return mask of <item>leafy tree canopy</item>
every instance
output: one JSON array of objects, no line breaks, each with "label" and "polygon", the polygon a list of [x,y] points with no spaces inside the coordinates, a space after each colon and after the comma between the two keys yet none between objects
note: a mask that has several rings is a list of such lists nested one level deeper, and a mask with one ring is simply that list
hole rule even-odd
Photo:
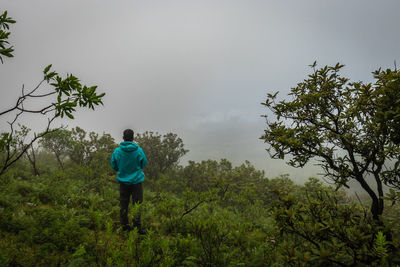
[{"label": "leafy tree canopy", "polygon": [[[284,159],[286,155],[290,156],[288,164],[295,167],[302,167],[312,159],[316,160],[323,169],[327,178],[333,180],[337,187],[348,186],[349,180],[356,180],[368,194],[372,200],[371,212],[376,220],[381,215],[384,209],[383,194],[383,184],[400,189],[399,170],[400,148],[397,144],[396,130],[400,113],[397,105],[399,97],[400,73],[396,70],[378,70],[374,73],[375,83],[351,82],[339,73],[344,65],[326,66],[317,70],[315,61],[311,66],[314,71],[302,82],[292,89],[289,95],[291,99],[277,101],[277,93],[268,95],[263,105],[270,109],[273,115],[266,115],[266,128],[265,133],[261,138],[269,145],[268,150],[273,158]],[[374,184],[366,182],[370,176],[374,180]]]},{"label": "leafy tree canopy", "polygon": [[160,173],[165,173],[169,169],[174,166],[178,164],[181,157],[185,155],[189,151],[184,148],[183,140],[176,135],[177,134],[169,133],[162,135],[155,133],[146,131],[145,133],[139,134],[135,137],[135,141],[137,141],[140,147],[142,147],[148,159],[151,164],[146,167],[145,171],[148,176],[152,179],[158,180]]}]

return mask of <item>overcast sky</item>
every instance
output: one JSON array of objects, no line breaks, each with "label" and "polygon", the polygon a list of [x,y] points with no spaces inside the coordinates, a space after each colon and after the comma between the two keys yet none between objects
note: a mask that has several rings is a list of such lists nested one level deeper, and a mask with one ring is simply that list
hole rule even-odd
[{"label": "overcast sky", "polygon": [[[60,74],[73,73],[88,85],[98,85],[98,90],[105,93],[104,106],[94,111],[79,111],[74,121],[61,121],[71,127],[78,126],[90,131],[111,133],[119,143],[122,129],[133,128],[136,132],[151,131],[178,133],[190,151],[184,160],[194,160],[227,158],[237,165],[248,159],[258,168],[266,170],[267,178],[288,172],[292,179],[298,182],[318,173],[319,169],[310,165],[302,169],[289,168],[281,160],[271,160],[260,137],[265,126],[261,115],[267,112],[260,104],[268,92],[280,91],[284,95],[311,72],[307,66],[317,59],[320,66],[339,62],[346,65],[343,74],[354,80],[372,81],[371,72],[380,67],[393,67],[394,61],[400,62],[399,1],[335,0],[328,1],[314,0],[271,1],[243,0],[152,1],[58,0],[0,0],[0,11],[8,10],[10,16],[18,21],[12,27],[11,41],[15,49],[15,56],[0,66],[0,98],[1,110],[11,106],[20,92],[23,83],[27,89],[34,87],[41,77],[43,68],[51,63]],[[28,120],[31,128],[39,127],[38,120]]]}]

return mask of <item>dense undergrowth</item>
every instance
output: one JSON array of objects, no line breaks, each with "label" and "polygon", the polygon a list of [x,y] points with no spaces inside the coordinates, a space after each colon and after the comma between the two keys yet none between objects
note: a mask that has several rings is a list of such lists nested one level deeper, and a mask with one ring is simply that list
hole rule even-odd
[{"label": "dense undergrowth", "polygon": [[[108,150],[94,149],[89,154],[92,158],[79,164],[65,157],[62,170],[54,156],[47,149],[37,153],[37,167],[41,175],[34,175],[29,162],[24,158],[0,178],[0,266],[231,266],[369,266],[390,266],[399,262],[399,226],[400,210],[397,204],[386,208],[385,225],[376,225],[369,214],[367,202],[354,202],[342,191],[334,191],[313,177],[304,185],[296,185],[286,176],[267,180],[263,171],[257,170],[248,162],[234,168],[228,160],[191,162],[185,167],[174,164],[170,165],[165,172],[158,174],[157,179],[147,178],[144,183],[144,202],[141,207],[143,224],[149,232],[145,235],[139,235],[136,229],[130,232],[122,231],[119,224],[119,193],[114,174],[108,165]],[[139,207],[130,207],[129,216],[131,221]]]}]

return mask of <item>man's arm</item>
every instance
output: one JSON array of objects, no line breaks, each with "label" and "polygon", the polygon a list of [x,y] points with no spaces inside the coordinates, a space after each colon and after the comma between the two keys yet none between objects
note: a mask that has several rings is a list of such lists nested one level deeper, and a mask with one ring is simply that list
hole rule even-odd
[{"label": "man's arm", "polygon": [[142,169],[146,166],[148,162],[146,157],[142,149],[141,150],[141,156],[142,156],[140,161],[140,165]]},{"label": "man's arm", "polygon": [[118,165],[117,160],[115,154],[116,150],[115,149],[111,157],[110,164],[111,162],[111,167],[116,171],[118,171]]}]

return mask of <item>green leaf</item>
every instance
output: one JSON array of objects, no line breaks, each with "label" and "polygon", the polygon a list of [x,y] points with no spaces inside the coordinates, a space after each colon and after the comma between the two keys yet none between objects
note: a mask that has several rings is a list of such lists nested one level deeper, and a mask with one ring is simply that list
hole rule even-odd
[{"label": "green leaf", "polygon": [[70,119],[74,119],[74,116],[70,113],[65,113]]},{"label": "green leaf", "polygon": [[50,69],[52,66],[52,64],[49,65],[45,68],[43,72],[45,73],[43,74],[47,74],[47,73]]}]

